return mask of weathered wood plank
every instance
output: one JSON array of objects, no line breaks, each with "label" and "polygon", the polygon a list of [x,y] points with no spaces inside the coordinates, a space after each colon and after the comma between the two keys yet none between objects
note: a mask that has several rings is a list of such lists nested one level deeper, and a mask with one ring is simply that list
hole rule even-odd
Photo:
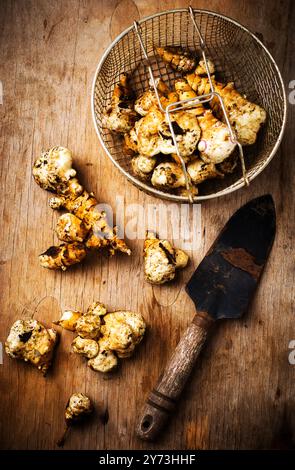
[{"label": "weathered wood plank", "polygon": [[[45,379],[29,367],[4,357],[4,364],[0,366],[2,393],[0,405],[2,419],[1,448],[52,448],[63,427],[63,410],[69,394],[78,390],[87,392],[94,400],[100,413],[109,412],[109,421],[103,425],[97,416],[88,426],[73,431],[65,447],[74,449],[131,448],[269,448],[285,423],[295,427],[293,382],[295,369],[288,364],[288,343],[295,335],[292,307],[294,286],[293,245],[294,223],[294,131],[294,107],[290,106],[289,122],[281,149],[266,170],[245,190],[202,204],[202,223],[205,233],[200,249],[192,253],[192,261],[173,286],[153,287],[144,283],[142,269],[142,242],[134,239],[130,244],[134,252],[132,257],[98,258],[63,274],[40,269],[36,255],[57,240],[52,233],[58,216],[48,208],[48,196],[31,179],[31,164],[42,148],[58,144],[68,146],[73,150],[77,167],[86,186],[94,191],[99,199],[115,206],[116,195],[124,196],[125,203],[158,204],[157,200],[145,195],[124,180],[103,153],[93,129],[90,108],[90,94],[93,75],[98,61],[110,41],[134,19],[165,9],[188,6],[188,1],[125,0],[121,1],[69,0],[61,2],[13,0],[0,2],[0,79],[3,83],[4,101],[0,108],[1,188],[2,240],[0,261],[2,294],[0,340],[4,342],[11,323],[19,317],[32,315],[48,324],[66,307],[83,308],[97,298],[113,309],[124,308],[141,311],[150,325],[146,339],[132,359],[124,362],[118,373],[108,380],[88,369],[81,359],[69,352],[72,334],[63,330],[53,373]],[[134,435],[136,416],[171,352],[193,315],[194,310],[182,287],[230,215],[244,202],[266,192],[272,192],[277,206],[278,232],[274,247],[258,293],[247,317],[241,322],[227,322],[214,336],[203,353],[203,359],[187,387],[180,409],[169,430],[156,445],[142,443]],[[232,17],[259,33],[282,69],[286,83],[295,78],[293,55],[295,36],[294,1],[261,1],[257,9],[257,1],[200,0],[191,2],[193,6],[219,11]]]}]

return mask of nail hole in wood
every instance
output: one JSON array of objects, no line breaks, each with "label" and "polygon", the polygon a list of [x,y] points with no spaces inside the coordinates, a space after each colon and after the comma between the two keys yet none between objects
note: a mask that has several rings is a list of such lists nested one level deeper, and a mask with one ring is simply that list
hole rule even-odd
[{"label": "nail hole in wood", "polygon": [[152,416],[148,415],[147,415],[142,422],[142,429],[145,431],[147,431],[151,425],[152,423]]}]

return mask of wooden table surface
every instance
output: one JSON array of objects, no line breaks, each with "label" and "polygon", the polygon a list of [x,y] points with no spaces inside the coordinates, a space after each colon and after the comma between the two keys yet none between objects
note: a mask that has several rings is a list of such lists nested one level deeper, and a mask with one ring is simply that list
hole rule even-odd
[{"label": "wooden table surface", "polygon": [[[146,338],[132,359],[124,361],[116,374],[108,378],[92,371],[80,357],[70,353],[71,333],[63,330],[53,371],[45,379],[33,368],[4,356],[1,367],[1,447],[17,449],[52,449],[63,427],[63,410],[69,396],[74,391],[85,391],[95,402],[98,412],[90,424],[72,432],[64,449],[180,449],[265,448],[291,446],[295,428],[294,397],[295,367],[288,363],[289,341],[295,338],[294,315],[294,267],[293,250],[294,222],[294,107],[290,103],[287,128],[281,147],[267,169],[246,189],[202,204],[202,238],[200,248],[191,252],[191,263],[174,284],[154,287],[144,282],[142,266],[142,240],[130,240],[133,256],[97,257],[65,273],[48,271],[39,267],[37,255],[56,241],[53,231],[58,215],[48,207],[49,195],[35,184],[31,176],[32,164],[42,149],[59,144],[72,148],[76,165],[86,186],[95,192],[99,200],[115,205],[116,194],[124,196],[125,203],[156,204],[160,201],[143,194],[125,180],[105,155],[95,134],[90,111],[91,84],[98,61],[109,43],[134,20],[165,9],[189,6],[187,1],[126,0],[118,1],[73,0],[57,1],[2,1],[0,5],[0,77],[3,87],[3,103],[0,107],[1,123],[1,278],[1,324],[0,339],[3,343],[15,319],[33,316],[49,325],[66,308],[85,309],[93,300],[100,299],[112,310],[123,308],[141,312],[150,326]],[[137,414],[169,355],[192,317],[194,309],[183,288],[185,283],[230,215],[246,201],[264,193],[272,193],[277,211],[277,237],[258,292],[247,316],[240,321],[226,322],[214,335],[195,371],[169,429],[156,444],[145,444],[135,437],[134,430]],[[287,92],[289,82],[294,79],[295,17],[294,1],[257,1],[203,0],[191,2],[192,6],[214,10],[234,18],[258,34],[274,56],[283,74]]]}]

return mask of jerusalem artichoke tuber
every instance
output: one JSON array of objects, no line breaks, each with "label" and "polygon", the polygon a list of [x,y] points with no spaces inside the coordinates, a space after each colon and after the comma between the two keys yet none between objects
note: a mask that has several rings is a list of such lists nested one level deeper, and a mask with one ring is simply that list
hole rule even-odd
[{"label": "jerusalem artichoke tuber", "polygon": [[87,250],[94,249],[107,248],[112,255],[116,250],[130,254],[130,250],[122,239],[117,238],[116,228],[111,228],[108,224],[105,212],[97,211],[98,202],[92,193],[88,193],[79,182],[76,176],[76,171],[72,167],[72,156],[71,151],[63,147],[53,147],[41,155],[36,161],[33,168],[33,175],[35,180],[40,187],[56,194],[50,201],[50,207],[54,209],[65,209],[69,212],[60,217],[57,226],[57,236],[67,243],[51,247],[39,257],[41,266],[51,269],[59,269],[66,270],[69,266],[81,262],[87,254]]}]

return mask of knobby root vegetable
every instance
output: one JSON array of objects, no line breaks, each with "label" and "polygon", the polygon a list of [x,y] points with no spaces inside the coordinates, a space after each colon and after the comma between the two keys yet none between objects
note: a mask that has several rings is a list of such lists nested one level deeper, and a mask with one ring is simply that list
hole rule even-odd
[{"label": "knobby root vegetable", "polygon": [[61,447],[63,446],[67,435],[70,428],[74,425],[80,423],[89,417],[93,413],[94,409],[93,405],[89,397],[87,397],[84,393],[78,392],[80,393],[75,393],[70,397],[65,410],[65,429],[61,438],[57,441],[57,445]]},{"label": "knobby root vegetable", "polygon": [[128,78],[127,74],[122,74],[118,83],[115,85],[110,105],[104,114],[103,121],[104,126],[114,132],[119,133],[125,133],[129,131],[133,126],[136,118],[136,113],[133,107],[133,100],[134,98],[133,93],[129,85]]},{"label": "knobby root vegetable", "polygon": [[159,47],[156,48],[157,53],[161,58],[165,62],[169,64],[173,69],[183,73],[188,72],[192,70],[196,67],[196,60],[190,52],[185,50],[180,47],[176,47],[172,46],[173,47],[165,47],[167,48]]},{"label": "knobby root vegetable", "polygon": [[5,343],[5,351],[11,358],[20,359],[30,363],[39,369],[43,374],[45,376],[52,363],[55,346],[57,345],[58,339],[58,333],[53,329],[48,329],[40,322],[34,319],[30,319],[28,320],[17,320],[12,326],[8,337]]},{"label": "knobby root vegetable", "polygon": [[105,248],[113,255],[117,250],[129,254],[130,250],[122,239],[118,238],[115,227],[111,228],[108,224],[105,212],[97,209],[98,202],[93,193],[88,193],[79,182],[76,176],[76,171],[72,167],[72,156],[71,151],[63,147],[53,147],[41,155],[36,161],[33,168],[34,179],[41,188],[55,193],[54,197],[50,199],[50,207],[54,209],[64,209],[69,212],[59,218],[57,225],[57,236],[64,242],[60,245],[51,247],[39,256],[40,265],[49,269],[58,269],[65,270],[70,266],[82,261],[89,250],[97,250]]},{"label": "knobby root vegetable", "polygon": [[[266,111],[260,106],[250,101],[236,90],[233,81],[225,84],[219,82],[212,76],[211,78],[213,83],[214,89],[222,98],[228,115],[229,120],[236,132],[237,138],[242,145],[251,145],[255,143],[259,130],[266,120]],[[196,73],[191,73],[186,75],[186,79],[192,89],[199,95],[207,94],[210,93],[210,85],[208,77],[201,76]],[[221,108],[219,99],[216,97],[209,103],[215,113],[220,119],[224,119],[223,113]]]},{"label": "knobby root vegetable", "polygon": [[171,281],[175,278],[177,269],[182,269],[187,265],[189,258],[187,254],[182,250],[174,248],[168,240],[161,240],[152,232],[147,232],[144,247],[144,269],[145,279],[150,283],[156,285]]},{"label": "knobby root vegetable", "polygon": [[[88,366],[93,370],[105,373],[113,370],[118,364],[118,358],[126,358],[132,355],[136,347],[142,340],[145,332],[146,326],[144,319],[140,314],[128,311],[107,312],[105,305],[100,302],[93,302],[84,314],[73,310],[68,310],[62,314],[62,318],[55,323],[78,334],[74,339],[72,343],[72,348],[73,352],[81,355],[88,359]],[[180,266],[181,262],[179,253],[176,263]]]}]

